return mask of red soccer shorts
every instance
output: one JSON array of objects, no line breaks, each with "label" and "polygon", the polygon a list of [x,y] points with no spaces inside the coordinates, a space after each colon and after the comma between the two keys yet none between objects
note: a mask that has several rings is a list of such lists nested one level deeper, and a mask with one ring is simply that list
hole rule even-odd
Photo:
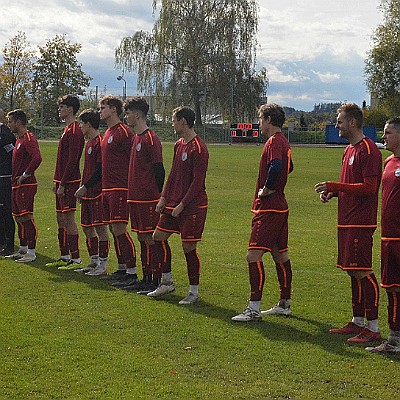
[{"label": "red soccer shorts", "polygon": [[376,228],[338,228],[338,261],[337,266],[346,271],[372,271],[372,254],[373,234]]},{"label": "red soccer shorts", "polygon": [[280,213],[278,212],[260,212],[254,215],[252,222],[252,227],[248,250],[262,250],[269,253],[275,246],[281,252],[287,251],[288,247],[288,211]]},{"label": "red soccer shorts", "polygon": [[110,190],[103,190],[102,194],[103,216],[103,223],[117,223],[119,222],[128,223],[129,213],[128,214],[127,195],[127,189],[114,189]]},{"label": "red soccer shorts", "polygon": [[[56,212],[63,213],[71,211],[76,211],[76,200],[75,193],[80,186],[80,182],[73,182],[71,183],[67,183],[64,187],[64,191],[65,195],[62,197],[56,196]],[[60,184],[57,181],[56,186],[56,191]]]},{"label": "red soccer shorts", "polygon": [[396,287],[394,286],[400,287],[400,238],[396,240],[387,240],[383,239],[381,243],[381,286],[384,288]]},{"label": "red soccer shorts", "polygon": [[37,191],[37,184],[33,184],[31,185],[24,185],[12,188],[12,215],[17,217],[28,214],[33,214],[34,204],[34,198]]},{"label": "red soccer shorts", "polygon": [[134,201],[128,200],[130,216],[131,224],[131,230],[138,233],[153,233],[157,224],[159,220],[160,216],[155,210],[158,200],[154,201]]},{"label": "red soccer shorts", "polygon": [[181,215],[177,217],[173,217],[169,214],[162,214],[159,221],[157,225],[157,229],[161,231],[180,234],[182,242],[200,241],[202,237],[203,230],[204,230],[207,212],[207,208],[200,208],[193,214],[185,215]]},{"label": "red soccer shorts", "polygon": [[86,227],[96,226],[104,224],[103,220],[103,216],[102,197],[100,194],[99,196],[93,199],[82,199],[81,204],[81,226]]}]

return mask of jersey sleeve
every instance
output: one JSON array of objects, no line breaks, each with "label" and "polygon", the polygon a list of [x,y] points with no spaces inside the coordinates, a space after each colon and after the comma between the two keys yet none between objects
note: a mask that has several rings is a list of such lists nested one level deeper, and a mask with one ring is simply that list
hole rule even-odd
[{"label": "jersey sleeve", "polygon": [[37,140],[32,136],[30,136],[29,141],[26,142],[26,144],[25,148],[27,153],[31,156],[31,160],[28,166],[25,171],[27,174],[32,175],[42,162],[42,159]]}]

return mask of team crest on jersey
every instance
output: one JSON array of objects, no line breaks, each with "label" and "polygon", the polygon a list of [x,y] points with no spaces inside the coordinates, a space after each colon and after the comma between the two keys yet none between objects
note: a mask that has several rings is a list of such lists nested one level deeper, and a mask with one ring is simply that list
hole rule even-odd
[{"label": "team crest on jersey", "polygon": [[349,164],[350,166],[353,165],[354,161],[354,156],[351,156],[349,160]]},{"label": "team crest on jersey", "polygon": [[396,177],[400,177],[400,167],[396,169],[395,174]]},{"label": "team crest on jersey", "polygon": [[21,146],[21,143],[18,143],[17,147],[17,151]]},{"label": "team crest on jersey", "polygon": [[186,161],[187,159],[187,154],[188,153],[184,152],[182,154],[182,161]]},{"label": "team crest on jersey", "polygon": [[89,156],[92,152],[92,147],[89,147],[88,150],[88,151]]},{"label": "team crest on jersey", "polygon": [[141,143],[138,143],[136,146],[136,150],[137,152],[141,151]]},{"label": "team crest on jersey", "polygon": [[113,140],[113,136],[110,136],[108,139],[108,144],[111,144]]}]

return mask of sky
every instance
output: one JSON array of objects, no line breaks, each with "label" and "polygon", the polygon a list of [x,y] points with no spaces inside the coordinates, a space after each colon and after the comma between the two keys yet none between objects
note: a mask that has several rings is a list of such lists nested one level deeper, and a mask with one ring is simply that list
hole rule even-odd
[{"label": "sky", "polygon": [[[365,84],[364,65],[367,55],[373,44],[372,37],[375,29],[384,20],[378,7],[380,0],[274,0],[259,0],[259,27],[257,37],[257,68],[267,68],[270,85],[267,93],[268,101],[310,112],[317,103],[353,101],[361,105],[363,100],[371,101]],[[43,45],[57,34],[66,34],[67,39],[82,45],[78,58],[84,72],[93,78],[90,85],[113,94],[122,94],[123,82],[116,79],[123,72],[115,68],[114,52],[123,37],[130,36],[139,30],[151,32],[155,19],[152,10],[152,0],[51,0],[19,0],[1,8],[0,41],[1,48],[20,31],[25,32],[29,43],[34,47]],[[128,96],[138,94],[134,74],[125,73]]]}]

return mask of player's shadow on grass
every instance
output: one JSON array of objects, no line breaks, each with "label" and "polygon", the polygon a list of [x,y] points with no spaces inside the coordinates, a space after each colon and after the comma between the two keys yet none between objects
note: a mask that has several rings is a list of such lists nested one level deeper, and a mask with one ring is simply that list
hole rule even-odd
[{"label": "player's shadow on grass", "polygon": [[115,288],[111,286],[110,282],[106,280],[102,280],[100,276],[85,276],[84,274],[75,272],[72,270],[59,270],[54,267],[46,267],[45,264],[47,263],[57,261],[54,259],[39,253],[36,253],[36,260],[33,262],[27,263],[27,265],[38,268],[53,275],[51,279],[54,283],[64,283],[72,281],[81,282],[89,286],[93,289],[98,290],[115,290]]},{"label": "player's shadow on grass", "polygon": [[[346,356],[354,358],[362,358],[365,356],[354,351],[355,346],[345,343],[348,336],[338,335],[333,335],[328,332],[331,326],[327,323],[304,317],[298,316],[293,314],[289,317],[281,316],[263,316],[263,321],[238,322],[232,321],[231,317],[237,314],[239,310],[235,310],[209,303],[201,299],[198,303],[190,306],[177,305],[181,297],[175,294],[170,294],[154,301],[162,301],[185,309],[189,312],[203,315],[207,317],[221,320],[230,325],[231,329],[248,329],[255,330],[271,342],[279,342],[283,343],[288,342],[308,343],[323,348],[326,352],[342,356]],[[364,355],[369,355],[366,351]]]}]

